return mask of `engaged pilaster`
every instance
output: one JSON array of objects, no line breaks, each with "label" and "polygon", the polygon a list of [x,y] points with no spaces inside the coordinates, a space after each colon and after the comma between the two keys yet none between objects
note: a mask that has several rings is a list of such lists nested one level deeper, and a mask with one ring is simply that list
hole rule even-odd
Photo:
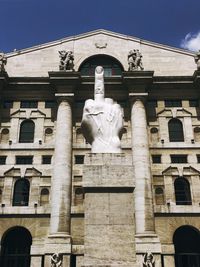
[{"label": "engaged pilaster", "polygon": [[151,178],[150,167],[149,146],[148,141],[147,124],[145,108],[143,101],[145,96],[147,95],[146,93],[136,94],[130,94],[131,104],[131,114],[132,136],[132,148],[133,162],[135,177],[136,184],[135,193],[135,201],[136,233],[154,232],[153,208],[152,201]]}]

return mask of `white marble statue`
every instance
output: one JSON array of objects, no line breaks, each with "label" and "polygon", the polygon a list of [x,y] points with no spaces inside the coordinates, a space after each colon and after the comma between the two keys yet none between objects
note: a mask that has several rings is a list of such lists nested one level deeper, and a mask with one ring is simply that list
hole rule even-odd
[{"label": "white marble statue", "polygon": [[94,96],[94,100],[90,99],[86,100],[83,112],[82,123],[82,130],[87,142],[92,145],[92,153],[120,153],[121,151],[120,133],[122,129],[123,125],[123,110],[119,104],[118,104],[110,98],[104,98],[104,71],[102,66],[97,66],[95,72],[95,81]]}]

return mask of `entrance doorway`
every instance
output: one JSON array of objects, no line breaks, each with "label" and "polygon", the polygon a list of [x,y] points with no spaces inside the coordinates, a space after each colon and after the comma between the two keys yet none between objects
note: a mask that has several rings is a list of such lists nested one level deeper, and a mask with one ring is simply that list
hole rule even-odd
[{"label": "entrance doorway", "polygon": [[175,232],[173,237],[173,241],[175,248],[175,266],[178,267],[200,267],[200,234],[199,230],[191,226],[183,226],[178,228]]},{"label": "entrance doorway", "polygon": [[26,228],[22,227],[14,227],[6,232],[3,237],[2,239],[1,246],[1,251],[0,266],[3,267],[30,267],[30,249],[32,242],[32,237],[30,233]]}]

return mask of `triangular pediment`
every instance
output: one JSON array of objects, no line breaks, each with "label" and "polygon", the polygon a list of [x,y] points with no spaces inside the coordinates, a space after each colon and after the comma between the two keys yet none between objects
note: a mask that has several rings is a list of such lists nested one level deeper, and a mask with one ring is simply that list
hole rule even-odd
[{"label": "triangular pediment", "polygon": [[7,62],[6,69],[10,77],[12,76],[21,77],[21,76],[38,77],[48,76],[49,71],[59,71],[59,55],[58,51],[64,50],[69,51],[73,51],[74,55],[74,67],[75,71],[78,71],[81,64],[89,57],[97,55],[107,55],[116,58],[122,65],[125,71],[128,70],[127,56],[130,50],[135,49],[139,49],[143,57],[144,70],[153,70],[156,75],[170,75],[174,76],[191,75],[193,74],[196,67],[194,60],[194,53],[185,50],[164,45],[134,37],[109,31],[101,29],[99,30],[93,31],[78,35],[65,38],[55,41],[20,50],[7,54]]},{"label": "triangular pediment", "polygon": [[170,117],[174,118],[181,117],[188,117],[192,116],[192,113],[190,112],[184,108],[176,108],[172,107],[174,108],[165,108],[158,112],[157,115],[160,117]]},{"label": "triangular pediment", "polygon": [[191,175],[189,176],[194,175],[199,175],[200,173],[198,170],[191,166],[184,167],[180,166],[180,167],[169,166],[169,167],[165,169],[162,173],[164,176],[184,176]]},{"label": "triangular pediment", "polygon": [[45,117],[47,116],[41,111],[37,109],[25,109],[21,108],[23,109],[19,109],[10,114],[11,117],[26,119],[31,119]]},{"label": "triangular pediment", "polygon": [[[168,50],[194,56],[195,53],[190,51],[179,48],[174,47],[167,45],[162,44],[151,41],[146,40],[136,37],[129,35],[127,35],[103,29],[100,29],[96,30],[80,34],[63,38],[50,42],[38,45],[28,48],[27,48],[17,51],[12,52],[7,54],[8,56],[11,55],[25,53],[30,52],[37,49],[41,50],[42,49],[47,48],[51,46],[55,46],[72,41],[76,41],[82,39],[88,39],[92,37],[97,37],[97,41],[99,40],[100,43],[105,44],[103,41],[105,36],[106,37],[110,37],[119,39],[127,41],[131,41],[142,44],[153,46],[158,48],[162,48]],[[97,48],[101,48],[105,48],[103,44],[103,47],[100,44],[99,47],[98,46],[98,42],[94,44],[96,44]]]},{"label": "triangular pediment", "polygon": [[200,175],[200,171],[195,168],[191,166],[187,167],[184,167],[183,170],[184,175]]},{"label": "triangular pediment", "polygon": [[4,175],[8,177],[21,176],[21,173],[20,168],[15,168],[13,167],[11,168],[4,173]]},{"label": "triangular pediment", "polygon": [[5,176],[10,177],[37,177],[42,175],[42,173],[40,171],[33,167],[31,169],[30,167],[26,168],[25,164],[23,167],[18,167],[20,168],[13,167],[8,170],[4,173]]},{"label": "triangular pediment", "polygon": [[179,176],[180,174],[180,173],[177,167],[175,167],[169,166],[169,167],[165,169],[162,173],[163,175],[168,176],[176,176],[174,175]]}]

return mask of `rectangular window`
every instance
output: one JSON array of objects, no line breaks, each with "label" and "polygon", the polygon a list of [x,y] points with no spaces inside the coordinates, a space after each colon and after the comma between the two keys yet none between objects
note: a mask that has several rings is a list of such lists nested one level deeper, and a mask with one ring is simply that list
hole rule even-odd
[{"label": "rectangular window", "polygon": [[0,165],[5,165],[6,163],[6,156],[0,156]]},{"label": "rectangular window", "polygon": [[13,108],[13,101],[7,101],[9,100],[3,102],[3,108]]},{"label": "rectangular window", "polygon": [[192,99],[194,100],[189,100],[189,106],[192,107],[199,107],[199,100],[197,99]]},{"label": "rectangular window", "polygon": [[161,162],[161,155],[152,155],[152,162],[156,164],[162,163]]},{"label": "rectangular window", "polygon": [[197,157],[197,163],[200,163],[200,154],[198,154]]},{"label": "rectangular window", "polygon": [[74,182],[78,182],[82,181],[82,176],[74,176]]},{"label": "rectangular window", "polygon": [[171,157],[171,163],[181,163],[179,164],[183,163],[187,163],[187,155],[170,155]]},{"label": "rectangular window", "polygon": [[46,156],[42,156],[42,164],[51,164],[51,160],[52,156],[48,156],[44,155]]},{"label": "rectangular window", "polygon": [[180,100],[165,100],[165,107],[182,107],[182,101]]},{"label": "rectangular window", "polygon": [[32,164],[33,160],[33,156],[16,156],[16,164]]},{"label": "rectangular window", "polygon": [[20,108],[37,108],[38,106],[38,101],[21,101]]},{"label": "rectangular window", "polygon": [[75,164],[84,164],[84,156],[82,155],[75,155]]},{"label": "rectangular window", "polygon": [[45,101],[45,108],[55,108],[56,106],[56,102],[54,101]]}]

